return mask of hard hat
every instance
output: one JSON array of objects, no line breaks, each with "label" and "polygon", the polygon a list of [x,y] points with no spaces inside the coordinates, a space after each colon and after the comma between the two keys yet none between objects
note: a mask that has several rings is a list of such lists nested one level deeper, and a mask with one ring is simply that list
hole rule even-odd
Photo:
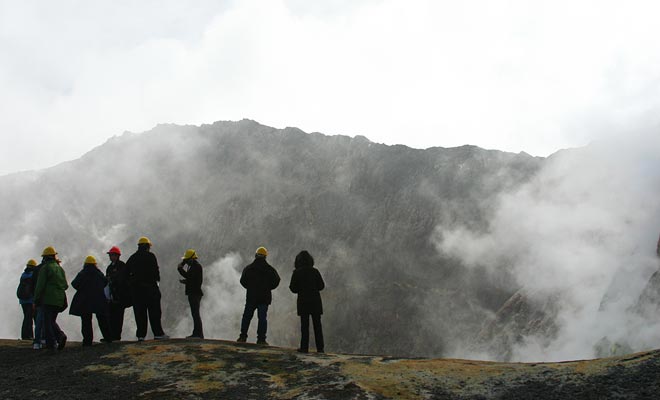
[{"label": "hard hat", "polygon": [[187,250],[186,250],[183,257],[181,258],[184,260],[192,258],[193,259],[197,259],[198,257],[195,250],[193,249],[189,249]]},{"label": "hard hat", "polygon": [[106,253],[108,254],[112,254],[121,255],[121,252],[118,246],[114,246],[110,248],[110,250]]},{"label": "hard hat", "polygon": [[85,260],[84,263],[85,264],[92,264],[96,265],[97,264],[96,260],[94,256],[88,255]]},{"label": "hard hat", "polygon": [[52,246],[49,246],[45,248],[42,253],[42,257],[49,256],[53,256],[57,254],[58,254]]},{"label": "hard hat", "polygon": [[138,241],[138,244],[146,244],[150,245],[152,244],[149,239],[150,238],[144,237],[140,237]]},{"label": "hard hat", "polygon": [[37,262],[33,259],[29,259],[27,262],[26,266],[33,267],[37,266]]},{"label": "hard hat", "polygon": [[266,257],[268,254],[268,252],[266,248],[264,247],[260,247],[256,250],[256,254],[259,255]]}]

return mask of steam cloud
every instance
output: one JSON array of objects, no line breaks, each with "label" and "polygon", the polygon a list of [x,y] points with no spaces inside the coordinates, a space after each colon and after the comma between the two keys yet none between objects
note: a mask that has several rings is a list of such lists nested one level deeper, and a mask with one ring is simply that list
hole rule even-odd
[{"label": "steam cloud", "polygon": [[660,347],[660,327],[657,322],[649,321],[630,311],[651,275],[658,267],[655,247],[660,227],[660,136],[652,132],[647,134],[632,134],[623,139],[607,140],[593,144],[584,149],[559,152],[549,158],[545,167],[526,185],[500,196],[487,232],[477,232],[461,227],[452,229],[436,228],[436,240],[438,251],[460,259],[467,268],[486,267],[491,277],[510,272],[531,300],[542,303],[552,302],[557,309],[558,334],[553,338],[528,336],[514,346],[512,358],[520,361],[563,360],[596,356],[594,346],[605,336],[611,343],[622,343],[636,350]]}]

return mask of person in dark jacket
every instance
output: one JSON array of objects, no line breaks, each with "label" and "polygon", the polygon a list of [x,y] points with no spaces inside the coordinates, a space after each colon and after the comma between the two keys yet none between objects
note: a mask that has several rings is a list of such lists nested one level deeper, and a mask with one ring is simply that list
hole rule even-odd
[{"label": "person in dark jacket", "polygon": [[107,295],[109,304],[109,316],[110,330],[113,335],[111,339],[120,342],[123,325],[125,309],[131,306],[131,297],[126,264],[120,260],[121,252],[118,246],[113,246],[107,253],[111,262],[106,269],[106,277],[108,281]]},{"label": "person in dark jacket", "polygon": [[304,353],[308,353],[309,343],[309,319],[311,315],[313,324],[315,341],[317,352],[324,353],[324,341],[321,320],[321,316],[323,312],[322,302],[320,292],[326,287],[320,273],[314,266],[314,259],[307,251],[303,250],[296,257],[294,263],[294,269],[289,287],[292,292],[298,294],[297,301],[297,312],[301,320],[301,341],[298,351]]},{"label": "person in dark jacket", "polygon": [[162,313],[160,301],[161,295],[158,284],[160,280],[159,268],[156,256],[150,251],[151,243],[147,237],[141,237],[138,242],[138,249],[134,254],[130,256],[126,263],[129,276],[129,282],[133,303],[133,307],[137,328],[136,334],[139,341],[143,341],[147,334],[148,320],[155,339],[169,339],[169,336],[164,333],[161,323],[161,317]]},{"label": "person in dark jacket", "polygon": [[104,289],[108,282],[103,272],[98,269],[96,259],[92,256],[87,256],[84,262],[83,268],[70,284],[77,290],[72,300],[69,314],[81,317],[81,331],[83,338],[82,346],[91,346],[93,341],[92,314],[95,314],[97,322],[103,336],[104,342],[112,342],[113,337],[110,327],[108,316],[108,307],[104,293]]},{"label": "person in dark jacket", "polygon": [[26,266],[20,278],[17,290],[17,296],[23,312],[23,319],[21,333],[21,340],[34,340],[33,329],[33,323],[35,319],[34,304],[34,289],[35,285],[34,278],[34,269],[37,265],[37,263],[33,258],[27,261]]},{"label": "person in dark jacket", "polygon": [[[35,320],[34,331],[33,349],[37,350],[41,349],[43,344],[45,344],[45,336],[43,326],[44,322],[43,311],[43,307],[35,302],[33,304],[33,312]],[[38,280],[39,273],[43,265],[43,261],[33,268],[32,282],[33,284],[33,294],[36,290],[36,284]]]},{"label": "person in dark jacket", "polygon": [[179,273],[184,279],[179,282],[185,283],[185,293],[188,297],[191,313],[193,320],[193,330],[191,335],[186,337],[190,339],[204,339],[202,322],[200,314],[200,306],[203,293],[201,288],[203,280],[203,276],[202,265],[197,261],[198,257],[194,249],[188,249],[184,254],[182,260],[177,269]]},{"label": "person in dark jacket", "polygon": [[240,280],[241,285],[247,289],[246,302],[241,323],[241,331],[237,342],[246,342],[247,338],[247,332],[255,310],[257,310],[258,319],[257,334],[257,344],[268,345],[266,341],[267,325],[267,314],[268,308],[272,301],[272,296],[271,291],[279,285],[280,279],[277,271],[265,261],[268,254],[267,249],[263,247],[259,247],[256,251],[254,262],[244,268]]},{"label": "person in dark jacket", "polygon": [[47,246],[42,253],[42,266],[39,272],[35,289],[35,305],[42,307],[43,317],[43,328],[46,341],[46,348],[52,350],[57,343],[57,350],[62,350],[66,343],[67,337],[56,322],[58,314],[65,310],[67,306],[66,290],[68,286],[65,273],[56,256],[58,254],[52,246]]}]

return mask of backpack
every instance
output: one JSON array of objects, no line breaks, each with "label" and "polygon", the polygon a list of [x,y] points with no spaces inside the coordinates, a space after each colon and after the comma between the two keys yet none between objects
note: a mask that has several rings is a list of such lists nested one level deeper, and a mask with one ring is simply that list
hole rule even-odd
[{"label": "backpack", "polygon": [[23,300],[31,300],[34,294],[33,291],[33,280],[31,272],[29,276],[21,277],[19,284],[17,288],[17,295],[18,299]]}]

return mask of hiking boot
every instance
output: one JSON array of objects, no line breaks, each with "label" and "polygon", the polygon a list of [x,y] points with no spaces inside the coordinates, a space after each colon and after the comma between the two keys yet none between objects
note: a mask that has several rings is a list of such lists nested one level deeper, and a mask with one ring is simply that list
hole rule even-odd
[{"label": "hiking boot", "polygon": [[191,336],[187,336],[186,339],[204,339],[204,337],[203,336],[195,335],[189,335]]},{"label": "hiking boot", "polygon": [[247,335],[244,335],[242,333],[236,341],[240,343],[245,343],[247,340]]},{"label": "hiking boot", "polygon": [[146,339],[143,337],[138,337],[137,340],[138,342],[142,342]]},{"label": "hiking boot", "polygon": [[170,339],[170,336],[169,336],[165,334],[162,335],[154,336],[154,340],[165,340]]},{"label": "hiking boot", "polygon": [[299,349],[295,350],[299,353],[308,353],[308,350],[306,349],[297,348]]},{"label": "hiking boot", "polygon": [[114,341],[111,339],[101,338],[100,341],[102,343],[111,343]]},{"label": "hiking boot", "polygon": [[63,332],[58,341],[58,345],[57,348],[58,350],[62,350],[65,346],[67,339],[67,337]]},{"label": "hiking boot", "polygon": [[33,349],[36,350],[40,350],[42,347],[43,346],[39,343],[33,343]]},{"label": "hiking boot", "polygon": [[256,343],[258,345],[269,346],[269,345],[265,339],[258,339]]}]

